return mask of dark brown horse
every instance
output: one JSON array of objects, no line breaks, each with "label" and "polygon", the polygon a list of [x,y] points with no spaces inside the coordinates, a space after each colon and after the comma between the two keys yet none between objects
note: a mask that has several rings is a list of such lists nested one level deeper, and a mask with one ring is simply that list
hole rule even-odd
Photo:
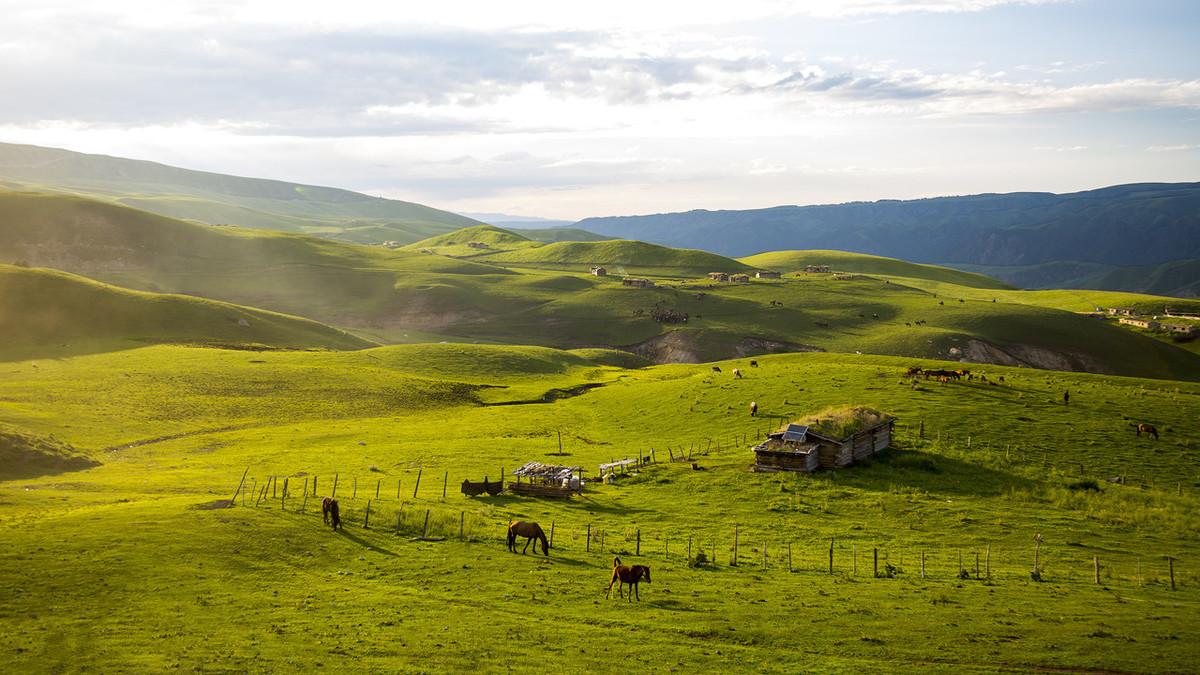
[{"label": "dark brown horse", "polygon": [[341,528],[340,512],[338,501],[330,497],[326,497],[322,499],[322,512],[325,524],[331,524],[333,529],[336,530]]},{"label": "dark brown horse", "polygon": [[530,543],[536,539],[541,543],[544,555],[548,556],[550,546],[547,538],[542,528],[536,522],[528,521],[510,521],[507,532],[507,548],[512,552],[516,553],[516,538],[519,536],[527,538],[522,554],[526,553]]},{"label": "dark brown horse", "polygon": [[1136,424],[1130,424],[1135,428],[1138,438],[1144,433],[1151,436],[1156,440],[1158,440],[1159,436],[1157,429],[1152,425],[1144,423],[1140,423]]},{"label": "dark brown horse", "polygon": [[628,566],[621,564],[620,558],[614,558],[613,570],[609,585],[605,595],[606,599],[610,597],[611,589],[614,583],[618,584],[619,597],[623,597],[623,586],[627,584],[631,586],[630,602],[636,597],[640,602],[640,595],[638,591],[638,584],[644,579],[647,583],[651,583],[650,567],[643,565]]}]

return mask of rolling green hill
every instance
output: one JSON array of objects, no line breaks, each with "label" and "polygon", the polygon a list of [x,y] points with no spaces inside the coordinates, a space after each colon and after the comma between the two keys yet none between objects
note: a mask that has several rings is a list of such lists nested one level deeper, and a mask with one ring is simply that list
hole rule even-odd
[{"label": "rolling green hill", "polygon": [[[1036,367],[1182,379],[1200,378],[1200,355],[1075,313],[1094,309],[1072,293],[1043,295],[963,286],[924,279],[884,276],[837,279],[830,275],[737,283],[710,283],[704,272],[752,269],[747,264],[696,251],[680,251],[628,241],[532,245],[464,260],[414,251],[366,247],[289,234],[195,225],[84,198],[19,193],[0,194],[0,260],[57,268],[128,288],[201,296],[306,317],[351,331],[375,342],[469,341],[569,348],[620,348],[656,362],[694,362],[781,351],[820,350],[1019,364]],[[653,288],[624,288],[618,275],[623,272],[658,276]],[[511,232],[478,230],[449,238],[490,236],[513,242]],[[602,278],[586,274],[589,263],[606,264],[614,275]],[[687,322],[659,323],[653,314],[668,310]],[[1161,302],[1161,297],[1120,297],[1121,304]]]},{"label": "rolling green hill", "polygon": [[[2,655],[20,673],[72,668],[98,671],[273,670],[469,671],[530,662],[600,672],[712,669],[713,664],[757,672],[919,671],[932,673],[1189,671],[1200,634],[1200,530],[1196,384],[994,367],[981,369],[1006,384],[910,382],[901,376],[913,359],[834,354],[789,354],[726,362],[720,375],[705,365],[658,366],[634,370],[589,365],[577,355],[524,348],[423,345],[343,353],[245,352],[167,346],[7,365],[0,373],[0,410],[34,439],[54,438],[103,464],[62,476],[16,476],[0,462]],[[753,473],[750,446],[784,420],[802,418],[833,405],[863,405],[899,418],[892,449],[849,468],[810,475]],[[589,479],[582,495],[564,501],[514,495],[467,498],[456,489],[462,480],[494,479],[527,461],[570,463],[595,476],[598,464],[642,454],[659,460],[606,483]],[[502,533],[510,519],[536,520],[553,533],[549,556],[506,553]],[[636,602],[604,596],[614,557],[653,569]],[[336,533],[321,522],[319,497],[339,500],[344,528]],[[481,398],[513,389],[539,403],[483,406]],[[1157,424],[1160,440],[1134,436],[1132,421]],[[590,385],[574,397],[535,396]],[[761,418],[745,414],[750,400],[759,402]],[[954,362],[920,362],[927,367],[954,368]],[[81,633],[102,620],[106,630]]]},{"label": "rolling green hill", "polygon": [[[404,247],[405,250],[456,257],[473,257],[522,248],[537,247],[541,244],[518,233],[489,225],[481,225],[465,228],[422,240]],[[469,245],[474,244],[484,248],[475,248]]]},{"label": "rolling green hill", "polygon": [[562,242],[483,256],[487,261],[503,265],[526,266],[587,271],[589,266],[598,265],[613,267],[612,273],[623,275],[622,268],[631,274],[677,275],[700,276],[712,271],[733,272],[752,271],[751,266],[705,251],[669,248],[634,240],[607,240],[596,242]]},{"label": "rolling green hill", "polygon": [[246,227],[315,234],[360,243],[376,243],[388,240],[407,242],[479,223],[467,217],[413,203],[373,197],[347,190],[189,170],[150,162],[26,145],[0,143],[0,182],[14,188],[64,191],[102,199],[167,216],[212,224],[231,224]]},{"label": "rolling green hill", "polygon": [[976,288],[1008,289],[1012,286],[980,274],[975,274],[938,266],[918,264],[892,258],[839,251],[814,250],[810,251],[776,251],[740,258],[741,262],[756,268],[787,272],[801,271],[808,265],[830,265],[834,271],[869,274],[875,274],[938,281]]},{"label": "rolling green hill", "polygon": [[5,335],[0,357],[12,359],[14,354],[77,353],[118,348],[130,348],[156,342],[207,343],[258,347],[356,349],[371,346],[370,342],[307,319],[195,297],[131,291],[59,271],[0,265],[0,334]]}]

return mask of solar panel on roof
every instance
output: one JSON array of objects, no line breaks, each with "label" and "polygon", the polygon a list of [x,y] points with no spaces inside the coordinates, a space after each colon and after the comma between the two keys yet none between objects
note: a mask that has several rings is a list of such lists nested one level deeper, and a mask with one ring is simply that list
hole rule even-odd
[{"label": "solar panel on roof", "polygon": [[783,441],[795,441],[797,442],[804,441],[809,427],[805,425],[793,424],[789,424],[783,435]]}]

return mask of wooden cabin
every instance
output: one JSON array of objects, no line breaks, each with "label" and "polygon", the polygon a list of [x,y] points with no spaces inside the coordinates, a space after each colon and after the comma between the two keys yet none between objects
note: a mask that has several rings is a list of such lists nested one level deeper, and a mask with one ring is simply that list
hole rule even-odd
[{"label": "wooden cabin", "polygon": [[843,468],[864,460],[889,447],[895,419],[887,418],[882,421],[840,439],[831,438],[801,424],[789,424],[785,430],[769,434],[767,439],[754,448],[756,458],[755,471],[791,471],[812,472],[818,469],[830,469]]},{"label": "wooden cabin", "polygon": [[1152,320],[1123,317],[1119,319],[1119,323],[1145,329],[1156,330],[1160,327],[1159,323]]},{"label": "wooden cabin", "polygon": [[729,281],[737,283],[749,283],[750,279],[749,275],[745,274],[734,274],[729,276]]},{"label": "wooden cabin", "polygon": [[828,273],[831,269],[829,265],[817,265],[811,264],[806,266],[804,271],[810,273]]},{"label": "wooden cabin", "polygon": [[623,285],[625,286],[641,288],[646,288],[653,287],[654,283],[648,279],[640,278],[633,278],[627,277],[622,280]]},{"label": "wooden cabin", "polygon": [[755,275],[756,278],[761,279],[777,279],[781,278],[781,273],[773,271],[758,271]]},{"label": "wooden cabin", "polygon": [[728,282],[730,278],[728,273],[720,272],[709,272],[708,276],[710,280],[722,282]]},{"label": "wooden cabin", "polygon": [[607,276],[607,268],[600,266],[595,267],[591,267],[590,272],[592,275],[600,277]]}]

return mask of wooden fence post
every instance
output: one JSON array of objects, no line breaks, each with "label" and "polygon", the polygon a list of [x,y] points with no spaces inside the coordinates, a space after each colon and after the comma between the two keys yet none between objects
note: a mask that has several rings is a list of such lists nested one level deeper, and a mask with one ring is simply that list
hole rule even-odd
[{"label": "wooden fence post", "polygon": [[[252,496],[252,500],[257,498],[257,492],[255,491],[257,486],[257,478],[252,479],[252,484],[250,492]],[[243,506],[245,503],[245,493],[243,493]]]},{"label": "wooden fence post", "polygon": [[[229,507],[232,507],[236,502],[238,495],[241,491],[244,484],[245,478],[248,473],[249,465],[245,470],[237,487],[231,498],[229,503]],[[243,498],[243,504],[244,502],[244,496]]]},{"label": "wooden fence post", "polygon": [[460,542],[464,540],[465,513],[466,511],[460,511],[460,529],[459,534]]},{"label": "wooden fence post", "polygon": [[732,557],[731,566],[737,566],[738,546],[738,526],[739,525],[735,524],[734,532],[733,545],[733,550]]},{"label": "wooden fence post", "polygon": [[339,476],[335,471],[335,477],[332,488],[331,494],[331,498],[336,498],[336,490],[338,482]]},{"label": "wooden fence post", "polygon": [[766,570],[767,564],[767,545],[764,541],[762,548],[762,569]]},{"label": "wooden fence post", "polygon": [[981,578],[980,575],[979,552],[975,551],[974,553],[975,557],[975,577],[977,580]]},{"label": "wooden fence post", "polygon": [[692,535],[689,535],[688,540],[688,546],[687,559],[690,561],[692,558]]},{"label": "wooden fence post", "polygon": [[422,537],[423,539],[427,537],[428,524],[430,515],[430,511],[431,510],[427,509],[422,530]]},{"label": "wooden fence post", "polygon": [[876,546],[873,550],[873,576],[877,578],[879,577],[878,568],[878,550]]},{"label": "wooden fence post", "polygon": [[794,571],[792,560],[792,546],[790,540],[787,547],[788,567],[789,574]]},{"label": "wooden fence post", "polygon": [[356,499],[357,483],[357,479],[355,476],[352,480],[352,499]]},{"label": "wooden fence post", "polygon": [[270,480],[271,486],[271,495],[272,499],[277,498],[277,480],[273,475]]},{"label": "wooden fence post", "polygon": [[1094,575],[1094,581],[1097,586],[1101,583],[1100,572],[1100,565],[1098,555],[1093,555]]},{"label": "wooden fence post", "polygon": [[[380,495],[381,482],[381,478],[377,480],[377,486],[375,495],[375,499],[378,500]],[[286,485],[286,479],[285,481],[285,487]]]},{"label": "wooden fence post", "polygon": [[926,579],[925,566],[925,553],[923,549],[920,553],[920,574],[922,579]]},{"label": "wooden fence post", "polygon": [[317,480],[317,476],[318,475],[314,474],[313,479],[313,485],[312,492],[314,497],[318,495],[317,488],[318,484]]},{"label": "wooden fence post", "polygon": [[555,521],[552,520],[551,530],[548,539],[548,544],[553,548],[554,537],[555,531]]},{"label": "wooden fence post", "polygon": [[1172,591],[1176,590],[1176,586],[1173,563],[1175,558],[1168,556],[1169,573],[1170,581],[1170,586]]},{"label": "wooden fence post", "polygon": [[308,487],[308,481],[304,479],[304,496],[307,497],[309,488]]},{"label": "wooden fence post", "polygon": [[448,476],[448,470],[444,476],[443,486],[442,501],[445,501],[447,492]]},{"label": "wooden fence post", "polygon": [[288,479],[286,476],[285,479],[282,490],[281,499],[281,510],[286,510],[286,502],[288,487]]},{"label": "wooden fence post", "polygon": [[990,565],[990,544],[986,546],[985,555],[985,575],[988,580],[992,579],[991,578]]},{"label": "wooden fence post", "polygon": [[369,519],[370,513],[371,501],[372,500],[368,499],[364,519],[363,529],[369,529]]},{"label": "wooden fence post", "polygon": [[832,536],[831,539],[829,549],[829,574],[833,575],[834,571],[834,539]]},{"label": "wooden fence post", "polygon": [[418,491],[423,469],[419,467],[418,476],[414,488],[413,497],[414,501],[417,497],[417,491]]},{"label": "wooden fence post", "polygon": [[636,546],[635,555],[640,556],[640,546],[641,542],[640,529],[636,529]]},{"label": "wooden fence post", "polygon": [[585,550],[586,553],[590,553],[591,531],[591,526],[588,522],[587,527]]}]

